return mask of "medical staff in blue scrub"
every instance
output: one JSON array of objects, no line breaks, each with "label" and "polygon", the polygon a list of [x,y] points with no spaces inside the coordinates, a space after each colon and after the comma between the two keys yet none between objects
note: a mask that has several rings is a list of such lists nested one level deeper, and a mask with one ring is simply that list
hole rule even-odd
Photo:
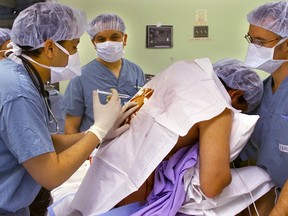
[{"label": "medical staff in blue scrub", "polygon": [[79,69],[79,58],[77,50],[79,39],[85,30],[86,20],[84,13],[66,6],[55,3],[37,3],[21,12],[15,20],[11,32],[12,48],[8,59],[0,61],[0,144],[0,158],[1,162],[0,169],[0,215],[29,216],[29,206],[36,196],[42,186],[49,190],[58,186],[68,179],[81,165],[105,136],[119,131],[117,123],[131,113],[125,112],[129,104],[122,108],[116,90],[112,90],[111,100],[105,105],[100,104],[97,92],[93,92],[93,109],[95,117],[95,122],[86,132],[67,136],[58,134],[51,135],[47,127],[51,117],[50,109],[47,100],[48,96],[42,84],[52,80],[56,81],[75,76]]},{"label": "medical staff in blue scrub", "polygon": [[4,55],[6,50],[8,49],[7,46],[10,41],[10,31],[11,33],[10,29],[6,28],[0,28],[0,60],[4,59],[5,57]]},{"label": "medical staff in blue scrub", "polygon": [[[121,98],[122,104],[126,102],[137,92],[139,87],[143,86],[145,82],[145,77],[143,71],[139,66],[123,57],[124,53],[125,53],[124,48],[127,42],[127,35],[125,32],[126,27],[123,21],[118,15],[112,14],[101,14],[92,20],[88,25],[87,30],[97,54],[97,58],[85,65],[82,69],[82,75],[71,80],[65,92],[64,97],[63,106],[66,113],[65,128],[65,133],[69,134],[87,130],[93,123],[92,95],[92,91],[96,89],[109,92],[111,88],[115,88],[120,93],[127,95],[129,96],[126,98]],[[100,94],[99,96],[101,103],[106,103],[107,94]]]},{"label": "medical staff in blue scrub", "polygon": [[[280,1],[267,3],[260,6],[251,11],[247,16],[248,21],[250,25],[248,32],[245,37],[249,41],[249,46],[245,62],[249,66],[265,71],[271,75],[264,81],[264,92],[262,100],[256,112],[260,118],[251,137],[250,142],[241,154],[242,159],[256,158],[257,165],[263,168],[267,171],[280,191],[288,179],[288,111],[288,19],[288,1]],[[273,211],[273,215],[288,215],[288,187],[286,186],[287,190],[281,191],[281,200]],[[282,193],[286,193],[285,197]],[[254,149],[254,155],[252,150]]]}]

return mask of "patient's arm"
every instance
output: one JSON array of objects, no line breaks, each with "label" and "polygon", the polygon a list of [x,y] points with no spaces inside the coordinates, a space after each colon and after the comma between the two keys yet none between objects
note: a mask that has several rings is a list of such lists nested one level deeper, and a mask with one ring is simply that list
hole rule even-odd
[{"label": "patient's arm", "polygon": [[231,110],[225,109],[221,114],[209,120],[201,122],[198,124],[200,136],[199,139],[199,146],[200,168],[200,187],[204,194],[208,197],[212,198],[221,193],[224,188],[231,182],[231,176],[229,164],[229,157],[230,153],[229,146],[229,141],[232,125],[232,115]]}]

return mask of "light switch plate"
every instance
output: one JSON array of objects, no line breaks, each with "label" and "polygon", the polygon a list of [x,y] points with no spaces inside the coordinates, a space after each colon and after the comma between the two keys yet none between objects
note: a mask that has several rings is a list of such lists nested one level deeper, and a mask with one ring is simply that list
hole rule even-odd
[{"label": "light switch plate", "polygon": [[207,38],[208,36],[208,27],[207,25],[205,26],[194,26],[194,38]]}]

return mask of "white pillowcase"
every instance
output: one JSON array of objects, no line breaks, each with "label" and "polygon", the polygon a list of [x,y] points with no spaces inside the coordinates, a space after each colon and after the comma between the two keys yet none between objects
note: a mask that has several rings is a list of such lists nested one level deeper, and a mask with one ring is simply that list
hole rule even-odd
[{"label": "white pillowcase", "polygon": [[240,152],[246,144],[252,133],[259,117],[258,115],[251,115],[240,113],[234,113],[234,117],[233,121],[231,134],[230,139],[230,161],[233,161],[238,156]]}]

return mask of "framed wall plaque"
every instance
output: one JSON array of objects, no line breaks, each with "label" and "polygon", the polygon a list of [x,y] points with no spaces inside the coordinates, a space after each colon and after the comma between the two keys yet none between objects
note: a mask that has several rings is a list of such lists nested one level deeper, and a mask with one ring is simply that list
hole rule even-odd
[{"label": "framed wall plaque", "polygon": [[147,25],[146,28],[146,48],[172,48],[173,46],[173,26],[171,25],[164,25],[160,26],[152,25]]}]

